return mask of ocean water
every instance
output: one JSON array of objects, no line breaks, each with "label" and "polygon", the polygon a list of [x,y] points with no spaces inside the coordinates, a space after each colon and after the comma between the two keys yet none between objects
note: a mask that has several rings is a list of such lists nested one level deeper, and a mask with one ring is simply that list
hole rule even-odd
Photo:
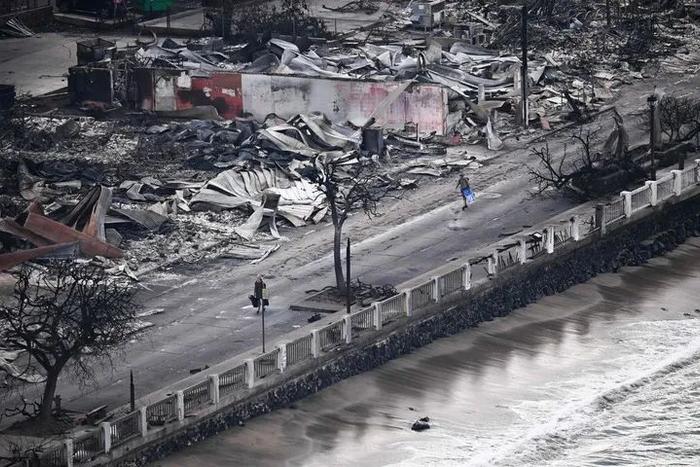
[{"label": "ocean water", "polygon": [[[155,463],[164,466],[240,465],[245,466],[523,466],[700,465],[700,241],[693,240],[664,258],[615,274],[606,274],[482,326],[436,342],[370,372],[353,377],[285,409],[251,421]],[[424,415],[431,418],[431,429],[417,434],[410,430],[411,423]]]}]

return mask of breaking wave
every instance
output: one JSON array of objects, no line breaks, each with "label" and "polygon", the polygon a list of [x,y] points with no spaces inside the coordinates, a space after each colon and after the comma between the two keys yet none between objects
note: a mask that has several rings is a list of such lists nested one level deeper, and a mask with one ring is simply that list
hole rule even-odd
[{"label": "breaking wave", "polygon": [[[640,399],[634,412],[652,410],[647,406],[653,402],[662,402],[666,407],[680,401],[652,401],[650,386],[662,384],[661,392],[665,398],[671,395],[680,399],[677,384],[695,383],[693,390],[697,391],[700,387],[700,382],[697,377],[700,373],[700,338],[696,338],[683,350],[675,352],[645,373],[624,381],[589,398],[567,405],[543,423],[538,424],[519,437],[516,442],[507,444],[495,452],[478,454],[469,461],[469,465],[492,465],[509,466],[536,465],[540,466],[555,463],[570,454],[570,450],[581,448],[582,438],[596,438],[596,431],[603,431],[599,438],[608,438],[617,430],[625,431],[625,424],[631,417],[624,414],[618,414],[618,424],[601,418],[609,416],[622,404],[632,398]],[[693,375],[686,375],[665,385],[666,380],[687,370],[693,371]],[[684,428],[678,425],[676,420],[672,420],[668,428],[681,432]],[[663,427],[648,426],[654,417],[644,423],[645,428],[663,432]],[[592,462],[593,465],[616,463],[610,455],[605,462]],[[694,436],[700,434],[691,426],[697,424],[696,419],[689,428]],[[583,465],[580,453],[576,457],[576,465]],[[693,402],[695,398],[689,397],[685,402]],[[700,447],[697,452],[692,453],[700,455]],[[624,463],[625,459],[617,459]],[[694,418],[698,416],[690,414]]]}]

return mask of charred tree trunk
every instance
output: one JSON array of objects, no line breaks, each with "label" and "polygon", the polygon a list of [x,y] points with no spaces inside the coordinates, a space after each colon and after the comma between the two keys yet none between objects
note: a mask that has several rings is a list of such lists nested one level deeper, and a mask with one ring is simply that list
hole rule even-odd
[{"label": "charred tree trunk", "polygon": [[341,253],[342,245],[341,238],[342,240],[342,222],[334,225],[334,243],[333,247],[334,261],[334,267],[336,282],[336,286],[339,293],[345,293],[346,287],[344,277]]},{"label": "charred tree trunk", "polygon": [[46,377],[46,383],[44,389],[40,407],[39,418],[42,421],[47,422],[50,420],[57,383],[58,377],[60,373],[60,369],[53,369],[48,371]]}]

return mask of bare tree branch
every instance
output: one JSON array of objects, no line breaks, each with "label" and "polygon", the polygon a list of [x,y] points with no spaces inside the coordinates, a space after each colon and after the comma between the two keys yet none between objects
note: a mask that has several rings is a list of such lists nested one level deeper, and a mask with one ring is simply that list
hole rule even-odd
[{"label": "bare tree branch", "polygon": [[350,159],[346,156],[340,157],[334,157],[328,154],[322,154],[315,158],[312,168],[304,170],[304,176],[316,185],[325,195],[328,203],[334,228],[334,265],[337,290],[344,292],[346,287],[341,260],[341,250],[342,228],[350,213],[361,209],[369,218],[380,216],[379,207],[380,201],[391,194],[399,185],[396,181],[379,173],[377,164],[372,159],[364,158]]},{"label": "bare tree branch", "polygon": [[[137,331],[135,326],[137,306],[134,300],[134,290],[130,284],[113,279],[102,269],[92,265],[83,265],[68,261],[49,262],[45,270],[34,270],[27,265],[17,272],[12,304],[0,304],[0,340],[13,349],[26,352],[29,357],[27,370],[41,371],[46,377],[39,413],[41,420],[50,419],[57,379],[69,362],[78,375],[88,378],[92,377],[92,364],[98,360],[110,360],[113,352],[131,339]],[[26,403],[25,408],[17,409],[25,415]],[[34,366],[32,359],[39,367]]]}]

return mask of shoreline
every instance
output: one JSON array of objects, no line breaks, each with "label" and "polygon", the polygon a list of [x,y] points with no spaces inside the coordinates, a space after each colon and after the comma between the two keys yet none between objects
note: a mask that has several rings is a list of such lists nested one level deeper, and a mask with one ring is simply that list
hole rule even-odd
[{"label": "shoreline", "polygon": [[[479,437],[478,427],[483,426],[485,432],[495,431],[489,425],[507,426],[520,423],[514,400],[530,400],[528,404],[547,403],[548,398],[559,397],[556,389],[549,395],[542,393],[545,382],[576,381],[576,373],[589,372],[598,360],[605,365],[607,374],[612,374],[610,353],[624,350],[626,343],[616,343],[610,336],[646,323],[656,323],[660,329],[675,325],[700,327],[700,315],[689,308],[694,299],[693,289],[700,281],[700,266],[692,262],[700,256],[700,239],[694,237],[667,256],[655,258],[643,266],[627,267],[618,273],[607,273],[515,311],[508,316],[434,342],[410,354],[404,355],[374,370],[350,378],[288,407],[249,421],[244,428],[234,428],[149,465],[156,467],[193,467],[197,465],[224,465],[227,461],[262,465],[380,465],[385,464],[422,465],[429,446],[441,446],[454,436],[453,430]],[[651,362],[648,369],[619,382],[612,378],[608,387],[561,408],[561,415],[551,415],[549,419],[558,420],[572,410],[574,415],[600,400],[618,400],[648,379],[655,381],[657,372],[674,373],[676,357],[670,354],[671,365],[663,361]],[[493,458],[507,459],[519,445],[529,442],[512,440],[512,445],[499,445],[499,452],[471,457],[465,453],[464,465],[493,465]],[[427,432],[418,434],[409,430],[412,420],[422,416],[430,416],[433,427]],[[571,350],[584,348],[590,353],[572,356]],[[382,445],[392,445],[396,448],[382,455]],[[462,443],[473,447],[476,441],[468,440]],[[634,287],[648,281],[649,288]],[[625,308],[612,309],[626,302]],[[682,284],[675,280],[685,276]]]}]

